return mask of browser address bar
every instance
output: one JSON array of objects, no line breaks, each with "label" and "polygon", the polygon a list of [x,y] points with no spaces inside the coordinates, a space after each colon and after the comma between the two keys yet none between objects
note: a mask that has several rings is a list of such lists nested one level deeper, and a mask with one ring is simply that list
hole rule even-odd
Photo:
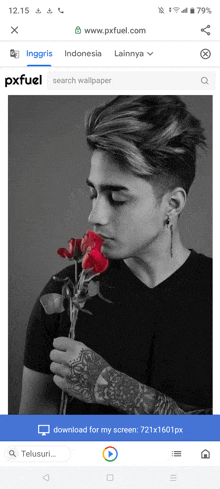
[{"label": "browser address bar", "polygon": [[96,71],[88,70],[84,71],[72,70],[64,71],[49,72],[47,76],[47,87],[51,90],[88,90],[92,89],[121,90],[128,89],[133,90],[137,89],[142,90],[200,90],[213,90],[216,86],[216,73],[204,70],[193,72],[162,71],[158,72],[154,71],[131,71],[127,70],[119,71]]}]

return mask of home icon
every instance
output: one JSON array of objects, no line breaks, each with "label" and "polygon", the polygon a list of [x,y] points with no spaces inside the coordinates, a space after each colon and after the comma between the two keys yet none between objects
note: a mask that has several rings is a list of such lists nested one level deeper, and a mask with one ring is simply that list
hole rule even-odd
[{"label": "home icon", "polygon": [[205,451],[204,449],[201,453],[201,458],[204,459],[209,459],[210,457],[210,452],[209,451],[205,449]]}]

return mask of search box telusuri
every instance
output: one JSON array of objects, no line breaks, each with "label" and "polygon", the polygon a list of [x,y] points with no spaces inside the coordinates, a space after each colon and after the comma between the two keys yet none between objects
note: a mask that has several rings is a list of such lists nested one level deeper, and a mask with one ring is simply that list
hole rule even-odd
[{"label": "search box telusuri", "polygon": [[8,447],[5,451],[5,456],[8,461],[13,462],[29,462],[34,463],[33,462],[62,462],[67,461],[71,458],[71,453],[68,447],[64,446],[48,446],[44,445],[39,446],[35,445],[27,445],[22,446],[12,446]]}]

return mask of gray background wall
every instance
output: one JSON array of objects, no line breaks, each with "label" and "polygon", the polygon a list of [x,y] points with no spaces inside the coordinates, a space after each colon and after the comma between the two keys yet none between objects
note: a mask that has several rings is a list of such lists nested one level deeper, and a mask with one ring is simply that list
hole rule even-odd
[{"label": "gray background wall", "polygon": [[[90,161],[90,153],[86,145],[84,130],[85,113],[91,108],[113,98],[112,96],[84,96],[9,96],[9,103],[9,318],[9,414],[17,414],[19,405],[21,386],[23,354],[27,321],[36,298],[49,278],[68,264],[55,253],[59,247],[66,247],[68,240],[72,237],[81,237],[88,227],[87,220],[91,205],[85,180],[89,173]],[[191,190],[186,208],[181,218],[180,224],[183,241],[186,246],[210,256],[212,248],[212,162],[211,154],[212,142],[212,96],[182,96],[189,110],[201,120],[206,132],[208,143],[208,151],[199,154],[196,180]]]}]

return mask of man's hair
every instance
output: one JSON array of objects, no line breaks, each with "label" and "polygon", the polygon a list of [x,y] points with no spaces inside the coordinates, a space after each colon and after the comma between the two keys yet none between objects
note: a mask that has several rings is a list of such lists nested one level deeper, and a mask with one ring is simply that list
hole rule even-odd
[{"label": "man's hair", "polygon": [[168,191],[178,186],[182,187],[187,194],[195,176],[196,150],[198,146],[205,147],[205,136],[199,120],[188,111],[184,102],[177,96],[168,96],[118,96],[108,103],[98,106],[91,111],[86,121],[86,136],[90,148],[107,152],[120,167],[140,177],[147,179],[153,186],[159,199]]}]

